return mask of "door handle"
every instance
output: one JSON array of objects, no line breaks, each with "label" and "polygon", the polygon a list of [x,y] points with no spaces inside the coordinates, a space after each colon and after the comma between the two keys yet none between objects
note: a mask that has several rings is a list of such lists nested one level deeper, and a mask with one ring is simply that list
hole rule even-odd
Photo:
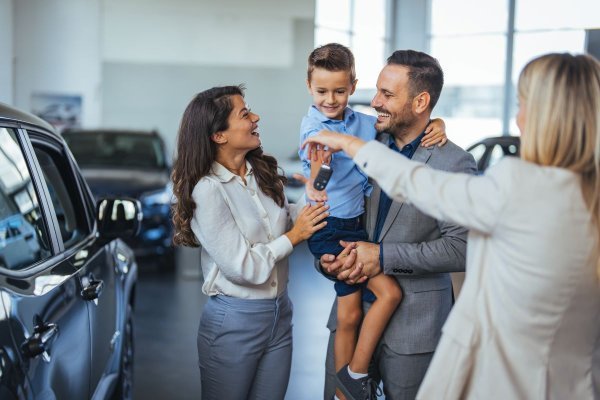
[{"label": "door handle", "polygon": [[90,279],[88,285],[83,288],[81,294],[84,300],[89,301],[93,301],[97,306],[98,299],[103,291],[104,283],[102,280],[98,280]]},{"label": "door handle", "polygon": [[34,334],[26,340],[21,346],[22,351],[28,358],[33,358],[41,354],[45,362],[50,362],[50,356],[48,352],[52,344],[58,335],[59,331],[58,326],[53,323],[42,323],[34,326]]}]

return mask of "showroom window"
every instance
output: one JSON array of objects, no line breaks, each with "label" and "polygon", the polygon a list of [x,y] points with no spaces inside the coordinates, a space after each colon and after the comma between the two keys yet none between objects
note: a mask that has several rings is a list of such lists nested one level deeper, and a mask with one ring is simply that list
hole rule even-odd
[{"label": "showroom window", "polygon": [[385,21],[389,12],[389,0],[316,0],[315,29],[315,47],[335,41],[347,46],[354,52],[359,89],[375,89],[377,76],[384,64],[387,50],[390,41]]},{"label": "showroom window", "polygon": [[600,2],[593,0],[573,0],[569,2],[549,2],[542,0],[490,0],[483,2],[472,0],[430,0],[430,53],[440,61],[445,73],[445,87],[433,116],[444,118],[452,140],[465,147],[484,137],[506,134],[519,135],[514,119],[516,111],[516,84],[520,71],[529,60],[544,53],[553,52],[584,52],[587,30],[600,27]]}]

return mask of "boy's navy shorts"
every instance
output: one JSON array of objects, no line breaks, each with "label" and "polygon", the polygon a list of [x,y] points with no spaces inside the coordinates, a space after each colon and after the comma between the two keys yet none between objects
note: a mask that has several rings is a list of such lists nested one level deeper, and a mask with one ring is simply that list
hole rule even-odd
[{"label": "boy's navy shorts", "polygon": [[[351,242],[362,241],[367,241],[368,237],[367,233],[362,226],[360,217],[347,219],[328,216],[325,220],[327,224],[324,228],[314,233],[308,240],[308,247],[312,254],[319,260],[323,254],[330,254],[337,255],[345,249],[339,243],[340,240]],[[352,285],[346,283],[332,278],[335,282],[334,286],[337,296],[343,296],[348,295],[362,289],[362,297],[364,301],[372,302],[376,299],[375,295],[366,288],[367,283]]]}]

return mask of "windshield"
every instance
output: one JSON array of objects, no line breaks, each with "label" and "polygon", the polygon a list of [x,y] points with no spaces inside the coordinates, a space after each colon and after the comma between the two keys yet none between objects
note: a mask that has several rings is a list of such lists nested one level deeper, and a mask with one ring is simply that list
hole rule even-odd
[{"label": "windshield", "polygon": [[72,131],[63,133],[64,138],[78,163],[82,167],[121,168],[119,167],[160,169],[165,167],[165,161],[161,141],[158,137],[124,132],[82,132]]}]

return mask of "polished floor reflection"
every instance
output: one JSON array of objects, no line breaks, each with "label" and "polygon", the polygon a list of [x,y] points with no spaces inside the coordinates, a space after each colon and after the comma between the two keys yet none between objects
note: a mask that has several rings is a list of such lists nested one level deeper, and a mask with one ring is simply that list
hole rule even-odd
[{"label": "polished floor reflection", "polygon": [[[188,256],[179,258],[182,262],[176,274],[159,273],[154,265],[142,261],[136,296],[135,327],[136,342],[134,398],[148,400],[157,399],[200,399],[200,383],[197,362],[196,335],[201,312],[206,298],[201,292],[201,279],[195,266],[197,259]],[[292,400],[322,399],[325,354],[328,332],[325,326],[334,294],[332,284],[314,271],[312,258],[305,245],[300,245],[290,259],[290,296],[294,304],[294,346],[292,372],[286,399]]]}]

